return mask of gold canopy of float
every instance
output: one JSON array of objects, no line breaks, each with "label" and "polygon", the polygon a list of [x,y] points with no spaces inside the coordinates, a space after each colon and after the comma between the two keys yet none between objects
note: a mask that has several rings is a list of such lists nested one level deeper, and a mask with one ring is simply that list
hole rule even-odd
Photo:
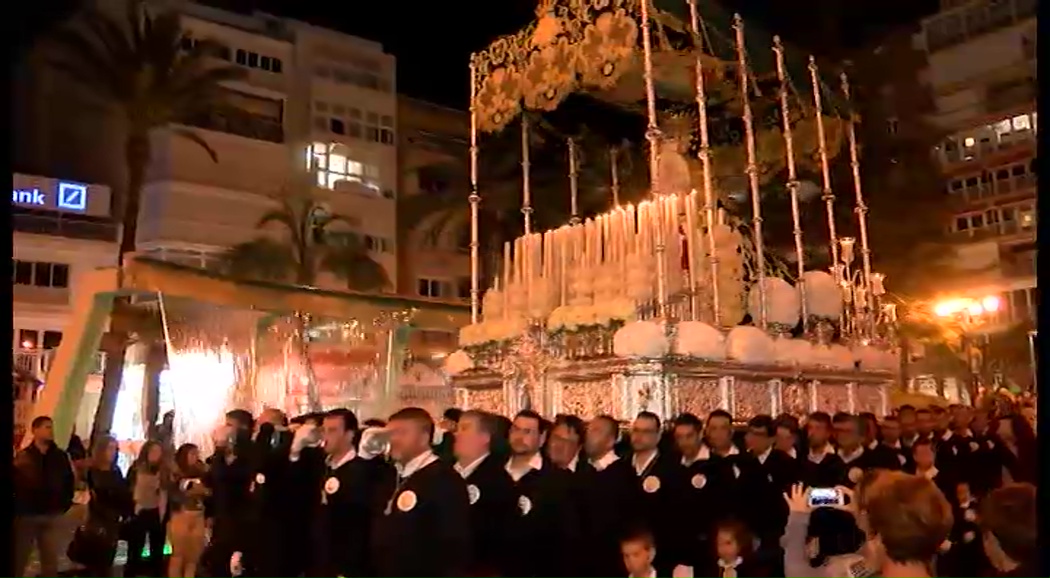
[{"label": "gold canopy of float", "polygon": [[[825,87],[814,59],[808,60],[807,101],[792,83],[783,45],[777,37],[766,48],[773,56],[779,126],[759,126],[753,109],[763,97],[757,83],[771,79],[754,71],[742,18],[732,18],[734,59],[720,58],[710,47],[699,0],[677,0],[688,8],[685,49],[665,38],[670,13],[638,0],[550,0],[539,3],[536,21],[517,34],[502,38],[471,58],[471,324],[460,330],[461,349],[447,359],[446,370],[454,376],[458,405],[511,413],[527,406],[545,413],[609,414],[626,419],[645,409],[666,417],[682,411],[704,413],[722,407],[743,420],[757,413],[804,412],[816,409],[885,413],[899,358],[895,342],[894,305],[883,302],[883,276],[872,271],[854,117],[825,114],[829,102],[849,103],[849,84],[843,73],[837,95]],[[635,204],[618,203],[616,165],[612,164],[613,209],[583,220],[577,212],[576,146],[568,140],[571,218],[567,225],[544,232],[532,231],[527,129],[522,131],[524,235],[503,247],[502,270],[481,295],[478,207],[484,196],[477,183],[479,133],[502,130],[524,109],[553,110],[571,93],[584,90],[611,101],[644,100],[652,198]],[[785,172],[791,200],[796,270],[775,271],[765,255],[760,185]],[[804,166],[821,175],[831,268],[825,272],[805,269],[797,174]],[[850,187],[860,239],[837,236],[834,209],[836,197],[828,162],[846,143],[853,169]],[[690,77],[695,117],[670,117],[658,110],[658,90],[683,74]],[[718,208],[720,180],[730,177],[746,180],[752,215],[745,221]],[[714,106],[739,116],[744,127],[742,143],[714,146],[709,114]],[[694,137],[699,144],[696,159],[683,154]],[[792,339],[790,331],[801,323],[804,337]]]}]

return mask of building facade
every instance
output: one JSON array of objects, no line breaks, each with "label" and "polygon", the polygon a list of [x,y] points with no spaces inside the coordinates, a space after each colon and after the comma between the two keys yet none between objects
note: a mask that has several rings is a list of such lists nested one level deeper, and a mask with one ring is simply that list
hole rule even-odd
[{"label": "building facade", "polygon": [[916,35],[914,44],[927,52],[928,66],[920,80],[930,85],[937,109],[930,120],[948,135],[934,153],[945,177],[947,195],[952,206],[952,222],[945,224],[960,244],[958,267],[973,272],[967,287],[946,289],[971,297],[999,296],[1000,308],[992,314],[990,329],[1034,321],[1039,302],[1035,268],[1037,255],[1036,234],[1037,175],[1036,0],[942,0],[941,11],[923,21],[921,32]]}]

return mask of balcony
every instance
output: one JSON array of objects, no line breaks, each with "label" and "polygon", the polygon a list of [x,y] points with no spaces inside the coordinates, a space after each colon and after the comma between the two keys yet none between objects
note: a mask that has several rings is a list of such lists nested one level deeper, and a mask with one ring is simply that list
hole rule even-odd
[{"label": "balcony", "polygon": [[953,204],[959,208],[975,204],[990,204],[997,200],[1001,200],[1007,197],[1017,197],[1036,196],[1038,181],[1037,174],[1031,173],[1022,175],[1013,175],[1006,179],[997,178],[992,180],[950,191]]},{"label": "balcony", "polygon": [[943,11],[927,19],[923,25],[927,50],[931,53],[964,43],[973,38],[999,30],[1036,16],[1038,0],[986,0],[982,2],[968,3],[953,9]]},{"label": "balcony", "polygon": [[119,231],[119,226],[112,221],[50,212],[40,212],[16,208],[12,210],[11,221],[13,231],[30,234],[54,236],[72,239],[87,240],[115,243],[118,239]]},{"label": "balcony", "polygon": [[247,112],[233,107],[226,107],[205,112],[191,117],[185,120],[185,124],[193,127],[236,135],[251,139],[283,144],[284,138],[283,126],[281,122],[272,118]]},{"label": "balcony", "polygon": [[[17,371],[21,371],[33,376],[42,381],[46,379],[47,373],[50,369],[53,362],[55,350],[49,349],[14,349],[13,354],[13,368]],[[105,362],[105,355],[101,352],[96,352],[88,374],[95,375],[101,375],[103,371]]]}]

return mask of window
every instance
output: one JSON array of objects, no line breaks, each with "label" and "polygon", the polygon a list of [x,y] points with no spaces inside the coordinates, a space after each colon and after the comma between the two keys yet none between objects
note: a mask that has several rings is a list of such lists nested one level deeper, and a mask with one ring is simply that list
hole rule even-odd
[{"label": "window", "polygon": [[394,144],[394,132],[393,128],[394,126],[393,117],[389,115],[384,115],[381,117],[380,128],[380,140],[383,144],[392,145]]},{"label": "window", "polygon": [[259,62],[260,58],[259,54],[253,52],[249,52],[247,56],[247,65],[252,68],[259,68]]},{"label": "window", "polygon": [[1000,219],[999,210],[993,209],[986,212],[985,217],[985,221],[988,225],[993,226],[999,223]]},{"label": "window", "polygon": [[246,51],[242,49],[237,49],[235,53],[235,62],[239,65],[246,66],[248,59],[248,55]]},{"label": "window", "polygon": [[420,296],[437,298],[441,297],[441,287],[442,283],[440,281],[432,279],[420,278],[418,281],[418,293]]},{"label": "window", "polygon": [[63,288],[69,288],[69,265],[56,263],[42,262],[33,262],[14,260],[13,275],[13,284],[18,285]]},{"label": "window", "polygon": [[985,224],[983,214],[978,214],[971,217],[972,228],[978,229],[979,228],[983,228]]},{"label": "window", "polygon": [[345,126],[342,120],[335,118],[331,118],[329,122],[329,130],[333,133],[339,135],[346,135]]},{"label": "window", "polygon": [[956,230],[962,232],[960,231],[965,231],[969,229],[969,221],[967,217],[957,217],[956,220]]},{"label": "window", "polygon": [[378,166],[349,158],[350,148],[338,143],[327,144],[323,143],[314,143],[310,148],[308,156],[308,169],[315,172],[317,186],[333,190],[337,190],[337,183],[344,182],[356,183],[377,194],[381,192],[379,169]]},{"label": "window", "polygon": [[457,286],[457,297],[461,299],[469,299],[471,295],[471,279],[468,277],[462,277],[458,279]]},{"label": "window", "polygon": [[19,344],[22,349],[35,349],[39,343],[39,332],[35,330],[29,330],[23,329],[19,331]]},{"label": "window", "polygon": [[61,342],[63,334],[59,331],[44,330],[43,334],[42,343],[42,349],[54,349],[58,348]]},{"label": "window", "polygon": [[261,69],[269,71],[272,67],[272,58],[267,56],[261,56],[260,59],[259,66]]},{"label": "window", "polygon": [[899,125],[898,118],[892,117],[887,120],[887,127],[888,133],[892,136],[896,136],[898,133],[898,123]]},{"label": "window", "polygon": [[1013,128],[1015,131],[1028,130],[1031,128],[1028,115],[1018,115],[1013,118],[1012,121]]},{"label": "window", "polygon": [[1023,165],[1014,165],[1011,169],[1012,176],[1016,177],[1020,177],[1026,175],[1026,167]]},{"label": "window", "polygon": [[371,252],[380,253],[385,253],[390,252],[390,244],[388,240],[384,238],[367,235],[364,238],[364,243],[367,250]]},{"label": "window", "polygon": [[1035,223],[1035,215],[1031,208],[1023,208],[1018,210],[1019,223],[1022,228],[1027,229],[1034,227]]},{"label": "window", "polygon": [[965,137],[964,142],[964,147],[966,148],[970,148],[974,147],[976,143],[976,139],[973,137]]}]

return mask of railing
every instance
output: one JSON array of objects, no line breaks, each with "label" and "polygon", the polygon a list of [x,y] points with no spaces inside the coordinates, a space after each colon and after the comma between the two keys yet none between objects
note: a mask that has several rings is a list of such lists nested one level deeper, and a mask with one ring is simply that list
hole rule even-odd
[{"label": "railing", "polygon": [[253,139],[277,143],[284,143],[284,137],[283,126],[281,122],[271,118],[254,114],[231,107],[227,107],[198,114],[186,119],[183,123],[194,127],[226,133]]},{"label": "railing", "polygon": [[119,231],[118,225],[110,222],[93,221],[57,215],[42,215],[13,210],[11,222],[14,231],[31,234],[37,234],[62,237],[74,239],[116,242]]},{"label": "railing", "polygon": [[990,183],[964,189],[959,197],[966,203],[989,199],[1008,194],[1037,188],[1038,182],[1037,175],[1029,173],[1030,174],[1014,176],[1008,179],[997,179]]},{"label": "railing", "polygon": [[[54,349],[15,349],[13,353],[13,368],[29,374],[44,382],[54,360]],[[94,356],[92,366],[88,372],[93,375],[98,375],[102,373],[105,363],[104,353],[98,351]]]},{"label": "railing", "polygon": [[942,12],[926,20],[924,27],[927,50],[931,53],[953,46],[964,43],[968,40],[1011,25],[1036,15],[1038,0],[997,0],[973,3]]}]

